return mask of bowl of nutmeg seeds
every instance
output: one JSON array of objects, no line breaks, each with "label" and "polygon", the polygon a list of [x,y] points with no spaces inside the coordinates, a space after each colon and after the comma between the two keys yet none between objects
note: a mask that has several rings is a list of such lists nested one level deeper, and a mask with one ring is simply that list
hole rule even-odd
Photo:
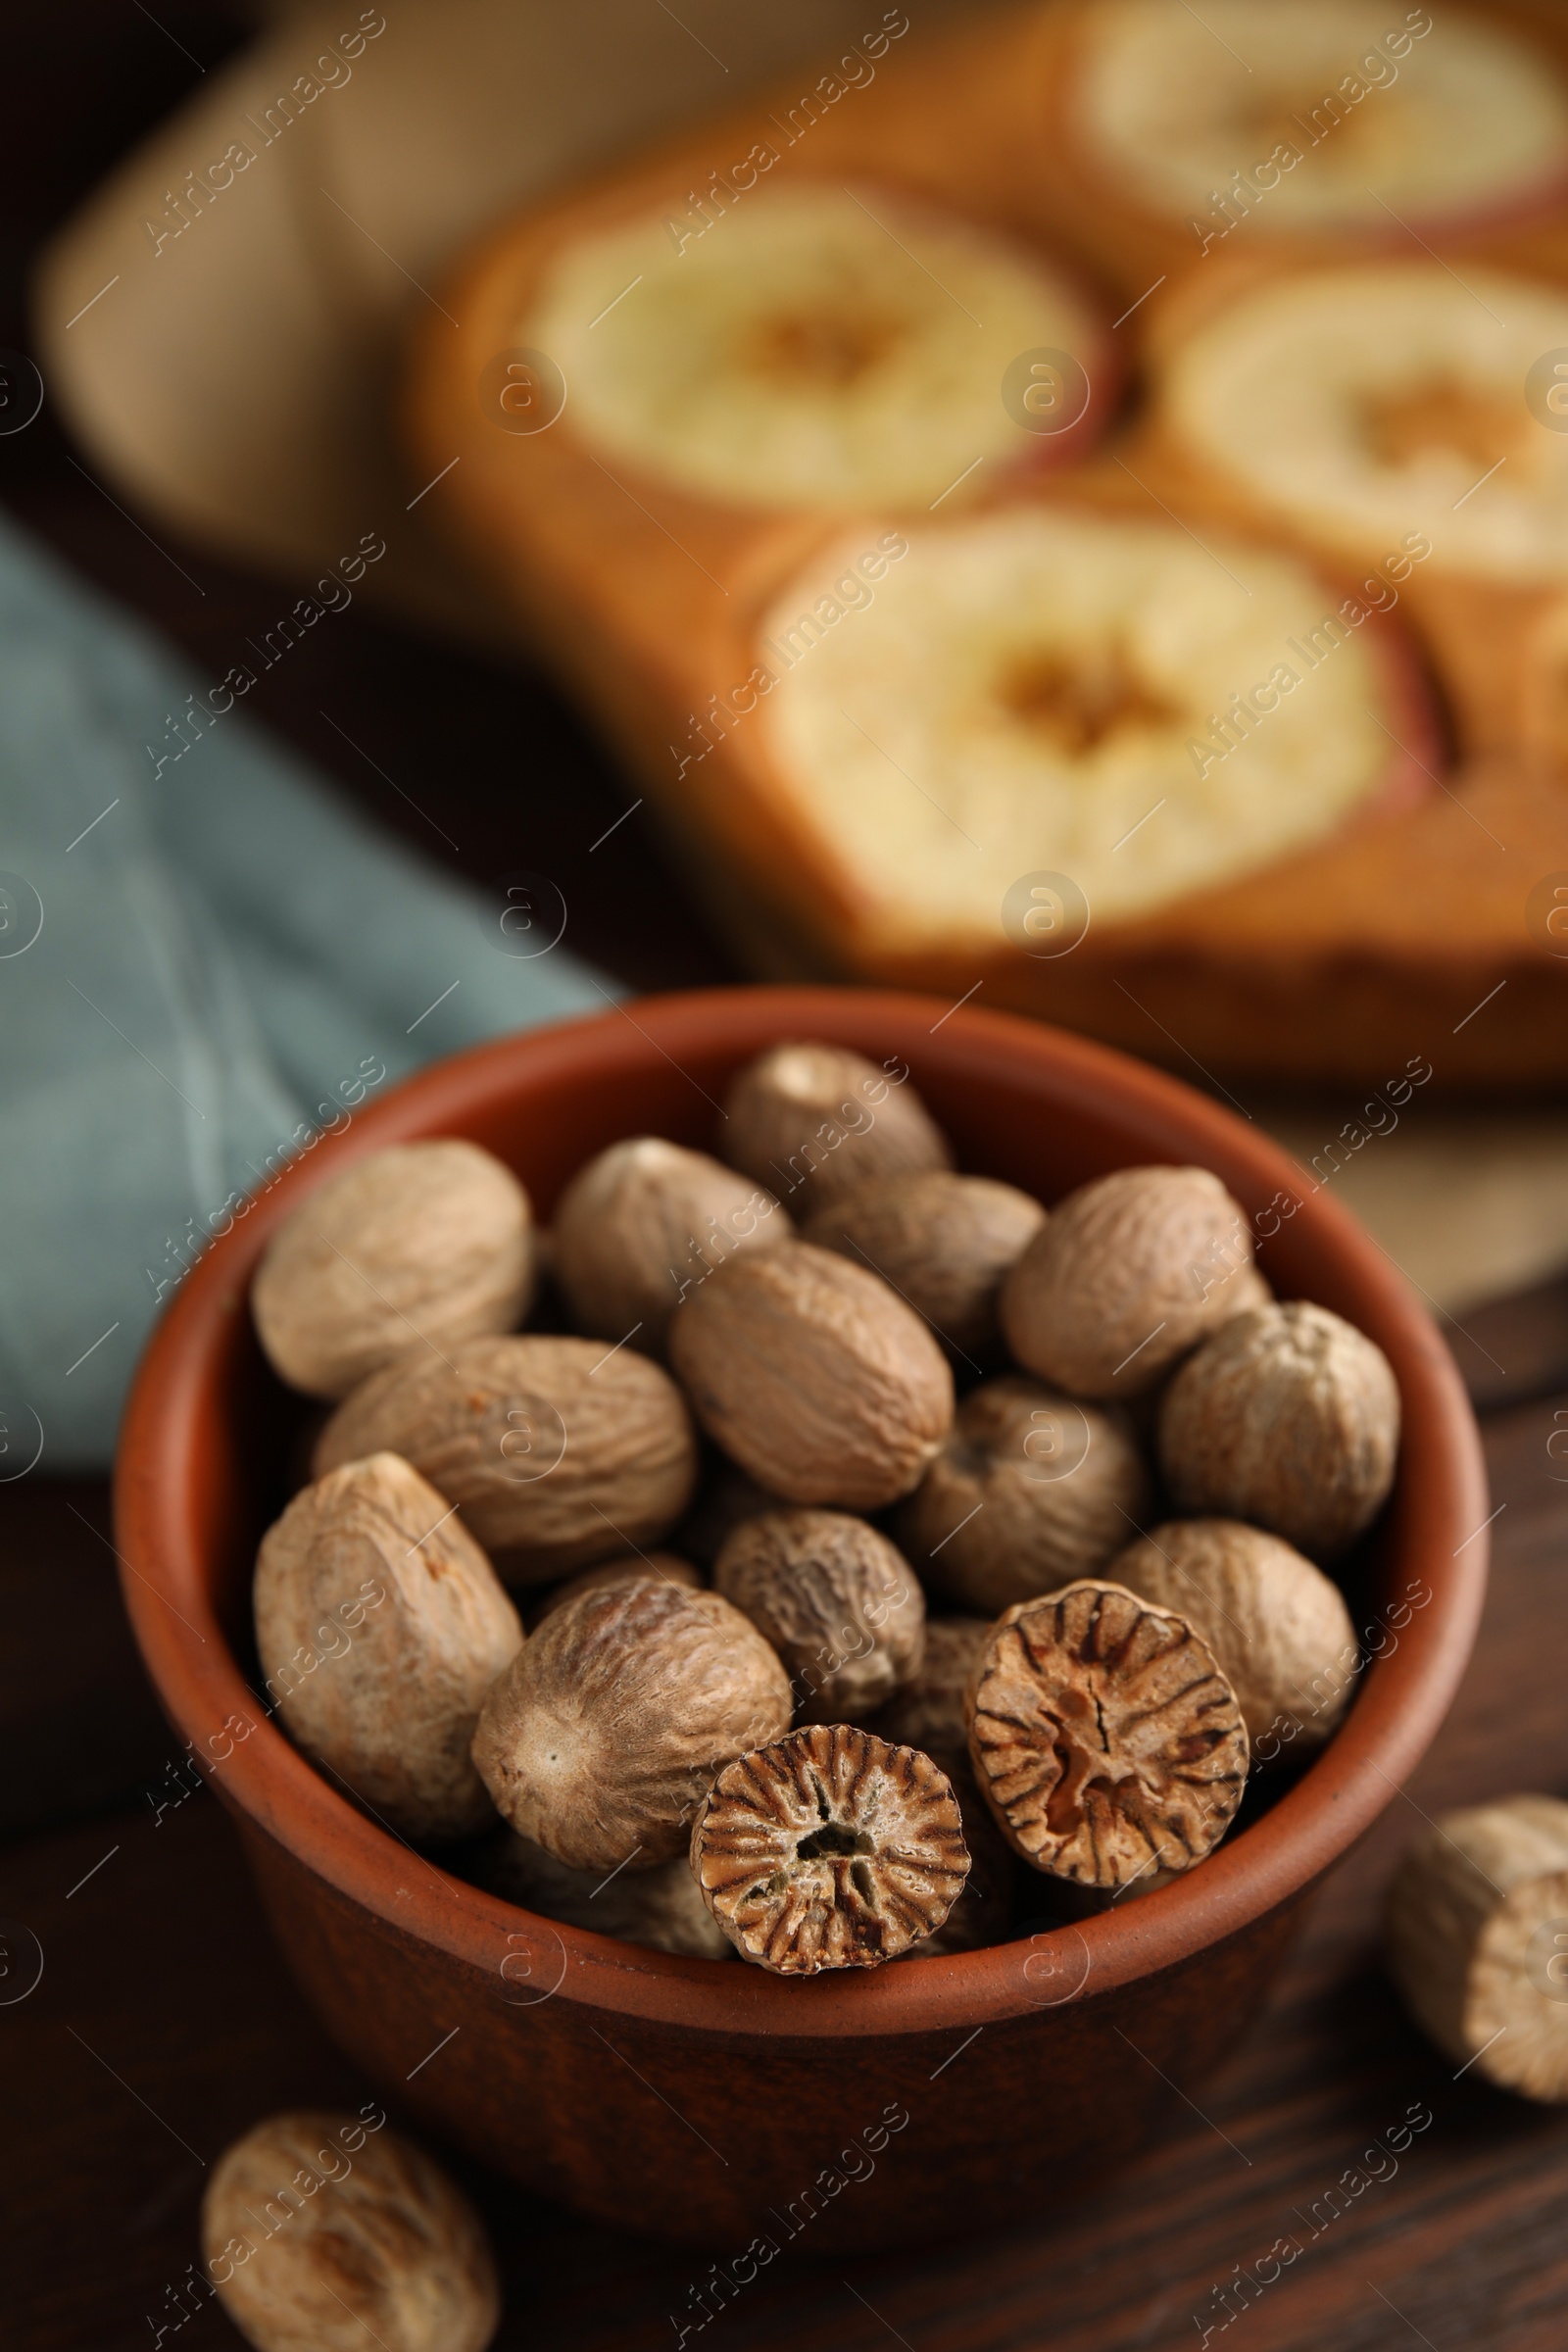
[{"label": "bowl of nutmeg seeds", "polygon": [[1388,1805],[1436,1732],[1469,1654],[1484,1589],[1485,1492],[1474,1422],[1439,1332],[1383,1251],[1256,1128],[1161,1073],[1035,1022],[891,994],[760,988],[672,996],[492,1044],[428,1069],[323,1141],[239,1212],[176,1293],[141,1366],[122,1434],[116,1504],[127,1609],[163,1703],[234,1818],[284,1955],[332,2035],[404,2111],[534,2190],[611,2223],[704,2244],[866,2246],[1004,2224],[1131,2152],[1250,2028],[1313,1886]]}]

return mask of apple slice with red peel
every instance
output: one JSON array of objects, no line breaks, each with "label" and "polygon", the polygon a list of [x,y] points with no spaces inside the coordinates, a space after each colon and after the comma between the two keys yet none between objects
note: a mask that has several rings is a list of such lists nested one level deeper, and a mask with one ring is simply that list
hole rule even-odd
[{"label": "apple slice with red peel", "polygon": [[1194,256],[1242,223],[1249,238],[1355,233],[1401,237],[1408,223],[1427,236],[1536,212],[1568,193],[1568,89],[1545,50],[1509,24],[1478,10],[1395,11],[1378,0],[1207,0],[1200,13],[1179,0],[1096,0],[1077,16],[1065,110],[1088,167],[1125,203],[1195,230]]},{"label": "apple slice with red peel", "polygon": [[1065,877],[1062,920],[1126,921],[1262,868],[1418,799],[1439,760],[1432,726],[1396,625],[1288,553],[1080,507],[1032,503],[883,536],[906,548],[859,609],[828,614],[848,577],[849,543],[830,549],[777,592],[761,620],[755,657],[775,680],[760,708],[749,757],[807,839],[837,901],[855,906],[860,943],[880,954],[1000,945],[1008,896],[1021,875]]},{"label": "apple slice with red peel", "polygon": [[1429,543],[1431,572],[1519,586],[1568,583],[1568,431],[1549,404],[1553,356],[1568,351],[1568,293],[1531,280],[1474,269],[1461,280],[1437,261],[1302,271],[1250,287],[1166,351],[1156,389],[1156,422],[1167,442],[1260,517],[1272,517],[1325,550],[1374,563],[1417,537]]},{"label": "apple slice with red peel", "polygon": [[1090,300],[1052,264],[1002,234],[885,186],[803,181],[759,188],[701,232],[655,212],[576,235],[553,254],[516,340],[547,352],[566,380],[565,431],[605,463],[710,502],[745,509],[850,509],[966,501],[995,485],[999,470],[1060,465],[1079,457],[1109,412],[1109,368],[1104,330]]}]

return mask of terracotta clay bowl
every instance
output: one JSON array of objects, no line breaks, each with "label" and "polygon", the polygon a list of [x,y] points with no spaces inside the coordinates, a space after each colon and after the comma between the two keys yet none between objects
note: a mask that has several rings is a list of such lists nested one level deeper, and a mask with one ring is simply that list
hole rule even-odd
[{"label": "terracotta clay bowl", "polygon": [[[150,1344],[124,1420],[116,1492],[125,1602],[161,1701],[235,1818],[285,1957],[331,2034],[402,2107],[531,2188],[615,2225],[746,2254],[755,2238],[826,2252],[987,2228],[1033,2210],[1147,2140],[1175,2085],[1196,2086],[1255,2016],[1310,1889],[1389,1804],[1437,1731],[1468,1658],[1484,1592],[1486,1498],[1477,1434],[1453,1365],[1431,1320],[1381,1250],[1256,1130],[1170,1079],[1107,1050],[1021,1019],[902,995],[760,988],[674,996],[495,1043],[430,1069],[357,1114],[260,1196],[190,1273]],[[1405,1425],[1398,1487],[1352,1598],[1376,1649],[1345,1726],[1314,1763],[1193,1875],[1106,1914],[976,1952],[801,1982],[655,1952],[538,1919],[455,1878],[368,1819],[291,1747],[259,1699],[248,1597],[255,1545],[288,1492],[304,1410],[263,1363],[247,1310],[248,1282],[270,1233],[322,1176],[397,1140],[460,1134],[490,1148],[519,1171],[544,1215],[574,1167],[612,1139],[646,1131],[710,1147],[727,1075],[766,1043],[816,1036],[904,1060],[966,1166],[1028,1187],[1050,1201],[1087,1178],[1131,1162],[1201,1163],[1218,1172],[1262,1234],[1262,1263],[1281,1295],[1318,1299],[1371,1333],[1394,1363]],[[1410,1588],[1428,1593],[1390,1640],[1387,1613]]]}]

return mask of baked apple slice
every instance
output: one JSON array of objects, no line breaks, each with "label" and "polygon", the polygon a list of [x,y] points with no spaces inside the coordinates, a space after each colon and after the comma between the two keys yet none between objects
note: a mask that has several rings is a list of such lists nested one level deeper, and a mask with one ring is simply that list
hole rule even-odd
[{"label": "baked apple slice", "polygon": [[1249,239],[1306,233],[1399,235],[1407,222],[1427,233],[1540,208],[1568,191],[1568,93],[1544,49],[1493,17],[1445,5],[1439,24],[1425,8],[1398,9],[1378,0],[1210,0],[1199,11],[1178,0],[1097,0],[1076,23],[1064,110],[1088,168],[1136,207],[1193,231],[1195,256],[1244,222]]},{"label": "baked apple slice", "polygon": [[[1261,868],[1416,797],[1435,755],[1383,619],[1289,555],[1155,522],[1040,502],[881,534],[890,560],[874,590],[845,604],[852,556],[877,529],[866,525],[782,587],[760,621],[753,676],[774,679],[758,708],[747,756],[797,831],[863,950],[876,955],[999,947],[1004,931],[1033,951],[1045,926],[1127,919]],[[1020,881],[1043,878],[1045,894],[1013,907]]]},{"label": "baked apple slice", "polygon": [[[998,233],[886,188],[817,183],[757,187],[703,229],[660,212],[576,236],[555,254],[516,339],[548,354],[565,378],[567,432],[606,462],[705,500],[746,509],[840,509],[966,501],[991,484],[997,466],[1052,465],[1079,455],[1106,409],[1102,327],[1088,299],[1044,260]],[[1008,409],[1003,379],[1031,357],[1041,366]]]},{"label": "baked apple slice", "polygon": [[1525,278],[1468,268],[1462,279],[1435,260],[1298,272],[1252,287],[1175,343],[1164,362],[1157,399],[1158,426],[1171,445],[1253,513],[1281,519],[1318,545],[1374,564],[1402,545],[1437,573],[1520,586],[1568,581],[1568,431],[1549,404],[1558,380],[1537,381],[1568,348],[1568,294]]}]

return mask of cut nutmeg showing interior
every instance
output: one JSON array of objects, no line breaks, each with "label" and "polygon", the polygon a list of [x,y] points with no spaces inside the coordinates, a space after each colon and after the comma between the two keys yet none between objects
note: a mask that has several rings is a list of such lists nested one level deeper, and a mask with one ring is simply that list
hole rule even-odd
[{"label": "cut nutmeg showing interior", "polygon": [[471,1762],[469,1746],[486,1691],[523,1642],[522,1624],[482,1550],[438,1492],[396,1454],[382,1452],[335,1469],[297,1495],[264,1538],[257,1558],[253,1601],[258,1650],[266,1688],[296,1744],[334,1775],[353,1796],[406,1838],[454,1838],[478,1829],[493,1817],[488,1795]]},{"label": "cut nutmeg showing interior", "polygon": [[[758,188],[708,237],[693,224],[677,236],[664,211],[579,236],[557,251],[514,340],[547,353],[569,386],[568,431],[608,464],[711,502],[742,508],[844,509],[888,504],[925,507],[943,493],[972,496],[998,465],[1060,463],[1079,454],[1108,407],[1093,387],[1108,358],[1094,311],[1058,270],[1002,235],[881,186],[799,185]],[[1086,382],[1060,432],[1025,435],[998,394],[1016,356],[1043,348],[1073,355]]]},{"label": "cut nutmeg showing interior", "polygon": [[488,1693],[473,1740],[473,1760],[501,1814],[515,1829],[574,1870],[650,1869],[685,1848],[694,1811],[722,1763],[779,1737],[792,1719],[792,1695],[783,1664],[750,1620],[718,1593],[649,1578],[580,1594],[544,1620]]},{"label": "cut nutmeg showing interior", "polygon": [[479,2216],[440,2166],[384,2119],[369,2125],[359,2115],[297,2110],[270,2117],[228,2147],[213,2167],[201,2207],[201,2241],[207,2272],[229,2318],[257,2352],[355,2352],[372,2338],[386,2352],[485,2352],[500,2321],[501,2294],[494,2257]]},{"label": "cut nutmeg showing interior", "polygon": [[1148,1517],[1152,1484],[1141,1455],[1117,1418],[1030,1380],[1008,1375],[982,1382],[959,1404],[951,1433],[917,1491],[899,1510],[897,1531],[922,1574],[963,1606],[993,1615],[1009,1604],[1102,1571]]},{"label": "cut nutmeg showing interior", "polygon": [[1390,1886],[1385,1936],[1390,1969],[1417,2021],[1454,2063],[1534,2100],[1568,2102],[1568,1804],[1548,1795],[1521,1794],[1441,1816],[1415,1842]]},{"label": "cut nutmeg showing interior", "polygon": [[1060,102],[1078,161],[1112,207],[1132,205],[1180,228],[1192,262],[1245,221],[1247,239],[1272,241],[1307,232],[1389,236],[1393,222],[1427,233],[1559,194],[1568,169],[1568,98],[1544,52],[1484,12],[1446,7],[1437,21],[1424,9],[1394,12],[1371,0],[1302,0],[1261,9],[1251,0],[1215,0],[1198,17],[1179,0],[1096,0],[1074,10],[1074,64]]},{"label": "cut nutmeg showing interior", "polygon": [[1058,1204],[1003,1286],[1001,1313],[1004,1332],[1018,1362],[1075,1396],[1102,1398],[1137,1396],[1159,1383],[1172,1364],[1232,1315],[1238,1275],[1252,1261],[1252,1236],[1237,1202],[1209,1170],[1189,1167],[1144,1166],[1119,1170],[1081,1187]]},{"label": "cut nutmeg showing interior", "polygon": [[274,1234],[257,1271],[251,1299],[257,1328],[268,1357],[284,1380],[313,1396],[336,1399],[394,1358],[423,1348],[434,1357],[473,1335],[512,1331],[527,1309],[534,1285],[534,1249],[529,1197],[514,1176],[493,1155],[466,1140],[434,1140],[390,1147],[357,1162],[311,1194]]},{"label": "cut nutmeg showing interior", "polygon": [[769,1193],[708,1156],[658,1138],[642,1137],[612,1145],[578,1171],[558,1201],[552,1232],[555,1276],[578,1329],[661,1355],[670,1315],[689,1291],[736,1250],[764,1247],[793,1233],[792,1220]]},{"label": "cut nutmeg showing interior", "polygon": [[805,1239],[871,1268],[919,1312],[954,1354],[970,1361],[994,1355],[1000,1347],[997,1305],[1001,1283],[1044,1222],[1045,1211],[1031,1196],[997,1180],[934,1170],[860,1186],[845,1200],[818,1211],[806,1229]]},{"label": "cut nutmeg showing interior", "polygon": [[1238,1699],[1205,1642],[1182,1616],[1149,1604],[1117,1585],[1085,1579],[1054,1594],[1014,1605],[1001,1619],[976,1670],[969,1695],[970,1752],[977,1782],[1013,1848],[1036,1869],[1090,1887],[1112,1888],[1130,1885],[1160,1868],[1182,1871],[1204,1859],[1222,1838],[1242,1799],[1250,1746]]},{"label": "cut nutmeg showing interior", "polygon": [[802,1721],[829,1722],[864,1716],[917,1671],[924,1651],[925,1602],[918,1579],[896,1547],[866,1521],[841,1512],[797,1508],[750,1518],[734,1531],[718,1556],[713,1585],[757,1625],[789,1671]]},{"label": "cut nutmeg showing interior", "polygon": [[759,1484],[792,1501],[874,1509],[911,1491],[938,1450],[953,1418],[954,1393],[950,1365],[924,1322],[878,1277],[827,1250],[793,1241],[726,1262],[679,1307],[670,1328],[670,1358],[705,1431]]},{"label": "cut nutmeg showing interior", "polygon": [[691,1498],[697,1476],[697,1439],[680,1394],[664,1370],[628,1348],[608,1351],[598,1340],[529,1335],[468,1341],[438,1357],[422,1355],[371,1377],[341,1405],[319,1436],[314,1457],[317,1474],[382,1448],[402,1454],[463,1513],[508,1583],[542,1584],[630,1544],[656,1543],[678,1520]]},{"label": "cut nutmeg showing interior", "polygon": [[1568,292],[1471,267],[1461,282],[1436,259],[1289,274],[1243,293],[1177,342],[1163,362],[1158,396],[1160,428],[1214,480],[1323,548],[1385,566],[1399,582],[1411,576],[1411,565],[1501,583],[1559,583],[1568,576],[1568,442],[1545,404],[1550,375],[1531,399],[1536,364],[1568,346]]},{"label": "cut nutmeg showing interior", "polygon": [[743,1067],[726,1093],[722,1147],[727,1160],[810,1214],[879,1180],[949,1168],[952,1152],[897,1056],[880,1066],[848,1049],[810,1042],[773,1046]]},{"label": "cut nutmeg showing interior", "polygon": [[946,1775],[920,1751],[890,1744],[861,1729],[839,1725],[807,1727],[720,1770],[697,1816],[691,1838],[691,1867],[707,1904],[742,1955],[777,1975],[809,1975],[828,1969],[876,1966],[897,1958],[943,1925],[970,1870],[958,1805]]},{"label": "cut nutmeg showing interior", "polygon": [[1325,842],[1353,818],[1388,812],[1418,800],[1426,782],[1403,744],[1435,765],[1413,664],[1390,635],[1332,621],[1329,660],[1313,652],[1313,633],[1342,602],[1299,558],[1166,522],[1034,502],[969,518],[908,525],[906,549],[869,603],[839,628],[812,617],[861,542],[838,542],[782,587],[763,616],[755,656],[774,682],[738,750],[841,911],[835,918],[863,953],[1070,954],[1090,926],[1140,916]]},{"label": "cut nutmeg showing interior", "polygon": [[1291,1544],[1239,1521],[1212,1518],[1164,1523],[1118,1554],[1107,1575],[1152,1603],[1188,1619],[1204,1638],[1237,1696],[1256,1760],[1270,1761],[1284,1753],[1299,1758],[1324,1743],[1338,1727],[1353,1694],[1359,1653],[1354,1629],[1340,1589]]},{"label": "cut nutmeg showing interior", "polygon": [[1282,1537],[1316,1560],[1334,1559],[1370,1524],[1391,1492],[1396,1468],[1400,1415],[1398,1388],[1383,1350],[1344,1319],[1315,1303],[1300,1301],[1251,1310],[1224,1324],[1176,1374],[1159,1404],[1158,1457],[1174,1502],[1184,1511],[1246,1519]]}]

